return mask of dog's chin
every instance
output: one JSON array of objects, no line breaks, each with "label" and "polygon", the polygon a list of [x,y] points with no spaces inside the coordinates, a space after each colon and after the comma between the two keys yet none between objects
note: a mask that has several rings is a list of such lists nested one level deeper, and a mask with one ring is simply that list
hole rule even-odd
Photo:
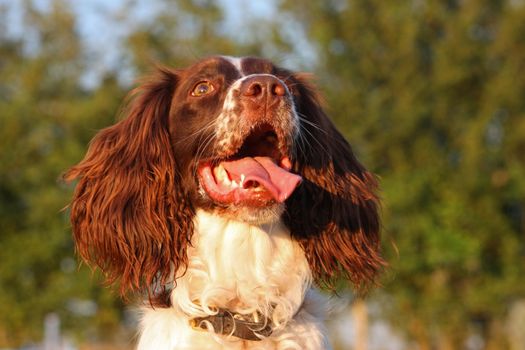
[{"label": "dog's chin", "polygon": [[211,206],[204,209],[213,214],[233,220],[247,223],[253,225],[261,226],[262,225],[275,223],[279,221],[285,209],[285,205],[282,203],[274,203],[270,205],[262,207],[254,207],[238,205],[222,206]]}]

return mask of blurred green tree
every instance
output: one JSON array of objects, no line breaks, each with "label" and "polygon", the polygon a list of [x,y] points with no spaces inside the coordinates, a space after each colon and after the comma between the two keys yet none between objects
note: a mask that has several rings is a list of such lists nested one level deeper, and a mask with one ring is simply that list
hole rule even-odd
[{"label": "blurred green tree", "polygon": [[[118,105],[117,99],[122,96],[122,89],[111,79],[105,80],[96,91],[84,91],[80,83],[83,70],[82,48],[75,27],[75,20],[65,1],[53,1],[48,12],[37,10],[30,1],[20,4],[24,14],[24,38],[8,37],[6,29],[0,31],[0,176],[0,302],[2,309],[0,316],[0,347],[19,345],[24,342],[40,340],[45,315],[54,311],[61,316],[65,329],[90,329],[97,325],[109,332],[118,328],[121,316],[117,300],[111,297],[109,290],[99,288],[87,269],[77,270],[67,216],[62,210],[68,202],[70,191],[57,183],[60,173],[77,160],[93,130],[102,126],[100,119],[111,120]],[[93,302],[99,305],[94,326],[90,326],[95,310],[79,310],[78,305]],[[0,12],[0,22],[4,27],[10,23],[6,10]]]},{"label": "blurred green tree", "polygon": [[[136,75],[148,73],[158,64],[174,67],[183,67],[207,56],[222,55],[243,56],[247,55],[258,56],[266,56],[264,50],[272,47],[272,52],[281,54],[291,52],[291,46],[279,40],[280,36],[271,30],[262,30],[268,28],[272,29],[273,22],[262,18],[257,20],[257,26],[250,25],[250,15],[244,16],[242,24],[237,23],[238,27],[244,27],[244,40],[240,40],[238,33],[232,33],[226,28],[232,23],[226,23],[224,9],[217,1],[209,0],[158,0],[154,3],[159,7],[158,15],[146,22],[129,35],[126,44],[128,58]],[[268,42],[268,36],[274,37],[275,41]]]},{"label": "blurred green tree", "polygon": [[385,251],[390,261],[390,277],[385,282],[384,308],[390,310],[391,320],[412,340],[416,340],[420,349],[460,349],[472,333],[482,334],[487,348],[501,349],[506,347],[502,327],[511,301],[525,298],[525,286],[520,277],[525,273],[525,179],[524,175],[525,77],[525,6],[519,1],[389,1],[371,0],[311,2],[284,1],[282,6],[302,27],[317,49],[317,68],[334,119],[357,147],[357,152],[382,178],[386,240]]}]

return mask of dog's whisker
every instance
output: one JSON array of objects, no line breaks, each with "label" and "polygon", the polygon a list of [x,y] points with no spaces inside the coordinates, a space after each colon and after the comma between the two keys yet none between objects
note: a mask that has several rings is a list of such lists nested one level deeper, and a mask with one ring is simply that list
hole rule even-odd
[{"label": "dog's whisker", "polygon": [[188,135],[181,139],[176,141],[175,144],[177,145],[187,141],[197,135],[202,134],[200,135],[204,134],[204,132],[208,131],[213,128],[214,128],[215,124],[215,121],[213,120],[212,119],[209,123],[198,130]]}]

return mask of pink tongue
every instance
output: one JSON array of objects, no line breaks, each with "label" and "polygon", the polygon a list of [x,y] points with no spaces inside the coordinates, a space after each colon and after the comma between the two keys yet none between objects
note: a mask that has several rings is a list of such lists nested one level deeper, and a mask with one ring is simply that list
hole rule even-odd
[{"label": "pink tongue", "polygon": [[225,162],[221,163],[228,173],[231,179],[240,182],[242,174],[244,176],[244,186],[251,181],[255,181],[264,187],[272,196],[277,202],[284,202],[292,193],[301,181],[301,176],[291,173],[275,164],[271,158],[267,157],[247,157],[238,160]]}]

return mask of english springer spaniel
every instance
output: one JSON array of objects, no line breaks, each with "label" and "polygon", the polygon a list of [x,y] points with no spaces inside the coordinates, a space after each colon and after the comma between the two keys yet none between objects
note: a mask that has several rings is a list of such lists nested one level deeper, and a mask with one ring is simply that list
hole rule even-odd
[{"label": "english springer spaniel", "polygon": [[314,286],[329,287],[342,278],[350,281],[357,287],[370,284],[384,264],[379,252],[379,222],[376,178],[357,161],[350,146],[323,111],[316,91],[305,75],[281,68],[264,59],[217,56],[202,60],[184,69],[163,69],[132,92],[121,121],[99,132],[94,138],[84,159],[65,174],[67,180],[79,179],[71,205],[71,218],[77,251],[82,258],[103,271],[109,282],[119,282],[122,293],[143,290],[147,299],[142,310],[138,346],[139,350],[214,349],[297,349],[308,350],[331,349],[324,323],[327,309],[326,296],[317,292]]}]

